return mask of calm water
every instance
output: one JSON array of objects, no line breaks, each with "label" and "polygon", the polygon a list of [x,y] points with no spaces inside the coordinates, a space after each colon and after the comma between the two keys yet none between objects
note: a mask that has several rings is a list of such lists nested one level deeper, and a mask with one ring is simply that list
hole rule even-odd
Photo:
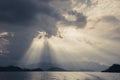
[{"label": "calm water", "polygon": [[102,73],[90,72],[92,73],[88,72],[0,72],[0,80],[120,80],[120,74],[118,73]]}]

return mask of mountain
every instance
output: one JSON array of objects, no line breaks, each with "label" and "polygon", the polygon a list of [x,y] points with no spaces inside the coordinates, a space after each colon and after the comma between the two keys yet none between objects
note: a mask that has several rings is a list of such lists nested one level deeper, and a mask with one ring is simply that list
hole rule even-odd
[{"label": "mountain", "polygon": [[120,73],[120,65],[118,64],[114,64],[107,69],[102,72],[113,72]]},{"label": "mountain", "polygon": [[22,68],[15,66],[9,66],[5,67],[0,67],[0,71],[75,71],[79,72],[80,71],[85,72],[85,71],[89,72],[87,71],[92,72],[94,71],[91,70],[84,69],[80,70],[68,70],[58,67],[51,67],[47,69],[35,68],[30,69],[26,68]]},{"label": "mountain", "polygon": [[0,67],[0,71],[67,71],[61,68],[56,67],[52,67],[46,70],[42,70],[41,68],[27,69],[28,68],[24,69],[16,66],[9,66],[5,67]]},{"label": "mountain", "polygon": [[18,67],[14,66],[9,66],[7,67],[0,67],[0,71],[22,71],[22,69]]},{"label": "mountain", "polygon": [[0,71],[43,71],[43,70],[39,68],[33,69],[23,69],[19,67],[15,66],[10,66],[6,67],[0,67]]}]

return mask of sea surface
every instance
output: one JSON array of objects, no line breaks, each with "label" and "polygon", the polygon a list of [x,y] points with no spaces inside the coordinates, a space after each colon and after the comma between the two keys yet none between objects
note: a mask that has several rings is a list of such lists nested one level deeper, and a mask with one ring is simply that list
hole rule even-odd
[{"label": "sea surface", "polygon": [[95,72],[0,72],[0,80],[120,80],[120,73],[109,73]]}]

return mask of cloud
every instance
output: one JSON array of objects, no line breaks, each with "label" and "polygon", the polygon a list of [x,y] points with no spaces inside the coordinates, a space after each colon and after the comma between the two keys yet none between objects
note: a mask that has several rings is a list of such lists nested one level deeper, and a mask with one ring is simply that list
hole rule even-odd
[{"label": "cloud", "polygon": [[[58,27],[57,29],[56,24],[58,21],[62,21],[65,25],[73,25],[77,27],[77,28],[81,28],[85,27],[86,23],[86,18],[87,18],[83,13],[79,13],[75,11],[69,10],[70,8],[70,6],[65,8],[68,9],[67,12],[70,15],[74,15],[76,17],[76,21],[69,21],[64,18],[63,18],[62,14],[64,13],[60,12],[64,8],[60,8],[59,12],[55,7],[50,5],[52,2],[56,2],[58,1],[50,0],[19,0],[10,0],[12,1],[6,0],[0,0],[0,18],[0,26],[1,30],[11,32],[16,32],[24,30],[28,30],[26,32],[31,29],[33,31],[31,32],[41,31],[45,31],[48,35],[48,37],[51,37],[52,35],[56,35],[58,31]],[[65,1],[60,1],[59,3],[61,4],[65,2]],[[66,4],[70,3],[71,2],[67,1],[66,0]]]},{"label": "cloud", "polygon": [[98,4],[98,0],[71,0],[72,5],[72,9],[79,12],[85,12],[94,7]]},{"label": "cloud", "polygon": [[[68,60],[74,64],[79,64],[74,68],[79,68],[79,65],[83,65],[84,68],[86,66],[91,67],[85,62],[85,65],[81,64],[83,62],[84,64],[84,61],[81,61],[83,57],[87,56],[91,66],[93,69],[92,62],[97,61],[94,65],[98,64],[100,67],[99,63],[105,61],[105,64],[109,63],[111,64],[119,61],[120,60],[116,57],[119,57],[119,45],[120,35],[119,37],[120,32],[119,19],[120,21],[119,10],[119,2],[116,0],[108,0],[110,1],[104,0],[52,0],[0,0],[0,50],[6,50],[6,49],[10,51],[10,55],[8,53],[6,58],[0,56],[0,64],[14,64],[12,65],[18,64],[19,60],[23,57],[29,48],[33,39],[37,33],[38,32],[42,32],[47,34],[53,45],[55,45],[54,49],[58,50],[58,52],[52,52],[54,57],[55,58],[59,60],[59,58],[64,62]],[[74,36],[74,32],[72,36],[73,37],[67,38],[70,36],[63,37],[60,32],[58,32],[58,28],[68,29],[68,27],[76,28],[78,29],[74,29],[79,33],[75,33],[79,36],[78,37]],[[46,43],[44,47],[43,54],[41,60],[43,63],[45,60],[46,57],[50,60],[50,55],[48,50],[47,52],[47,49],[52,47],[50,46]],[[6,33],[13,33],[11,34],[15,37],[9,37]],[[63,34],[69,35],[70,32],[72,35],[72,30],[68,30],[68,34],[64,33]],[[57,38],[56,35],[58,33],[61,35],[57,35],[63,39],[61,39]],[[65,62],[66,66],[73,65],[70,63],[66,64],[68,62]],[[75,60],[71,60],[74,56],[75,58],[78,63],[75,62]],[[6,43],[9,42],[9,45],[3,45],[3,43]],[[88,28],[90,26],[94,27],[92,29]],[[58,24],[56,24],[60,22],[59,21],[63,23]],[[46,34],[40,34],[44,36]],[[38,50],[39,50],[37,46],[35,46]],[[113,39],[115,40],[111,40],[110,37]],[[52,39],[55,37],[55,39],[56,40]],[[62,27],[62,25],[64,26],[66,27]],[[37,44],[40,46],[42,45]],[[35,56],[39,57],[38,55]],[[65,56],[66,58],[62,57]],[[35,55],[34,52],[33,55]],[[58,44],[58,49],[57,47]],[[70,67],[73,68],[72,66]]]},{"label": "cloud", "polygon": [[[70,15],[75,15],[76,16],[76,21],[74,21],[72,22],[73,23],[73,25],[77,26],[79,28],[85,27],[86,23],[87,23],[87,16],[84,15],[83,13],[79,13],[75,11],[68,12]],[[71,22],[70,22],[71,23]],[[72,25],[72,24],[71,25]]]},{"label": "cloud", "polygon": [[1,33],[0,34],[0,38],[7,35],[9,34],[7,32],[3,32]]},{"label": "cloud", "polygon": [[9,40],[8,40],[5,38],[9,36],[9,33],[5,32],[1,32],[3,33],[0,33],[0,54],[7,53],[8,53],[7,47],[9,44]]},{"label": "cloud", "polygon": [[[115,17],[116,16],[109,15],[108,16],[104,16],[100,19],[103,21],[111,24],[114,24],[118,25],[119,21],[120,23],[120,20]],[[116,24],[116,23],[117,23],[117,24]]]},{"label": "cloud", "polygon": [[[0,0],[0,31],[2,38],[0,38],[0,44],[2,52],[2,54],[4,49],[4,51],[8,51],[11,53],[7,55],[10,60],[11,60],[11,63],[15,61],[12,61],[13,60],[18,60],[22,57],[29,47],[31,43],[33,38],[34,38],[37,31],[42,31],[47,33],[48,35],[46,36],[51,37],[52,35],[56,35],[57,31],[56,23],[60,18],[60,14],[54,10],[55,9],[48,4],[53,0]],[[5,38],[3,40],[3,33],[1,33],[5,31],[8,33],[12,33],[10,34],[15,36],[13,37],[7,37],[4,35]],[[6,39],[9,43],[9,45],[3,45],[3,44],[5,41]]]},{"label": "cloud", "polygon": [[65,14],[63,14],[63,17],[60,22],[60,25],[64,25],[64,27],[72,27],[82,29],[86,27],[87,21],[87,16],[82,13],[81,13],[74,11],[69,11]]},{"label": "cloud", "polygon": [[[42,31],[47,33],[49,37],[53,35],[56,35],[57,31],[56,23],[60,18],[61,17],[59,13],[54,10],[55,9],[48,4],[53,0],[0,0],[0,33],[5,31],[8,33],[14,33],[14,37],[11,38],[4,35],[4,41],[3,40],[3,33],[0,36],[2,36],[2,38],[0,38],[0,47],[3,46],[0,49],[1,50],[2,48],[2,53],[3,53],[3,49],[8,50],[9,50],[10,53],[9,54],[8,53],[6,58],[1,58],[1,61],[3,60],[7,63],[6,64],[17,64],[17,63],[25,53],[29,47],[33,39],[34,38],[37,31]],[[3,42],[6,40],[9,42],[9,45],[3,45]],[[10,60],[8,63],[7,60]],[[4,64],[4,63],[0,62],[2,63],[0,64]]]},{"label": "cloud", "polygon": [[[55,11],[54,8],[53,8],[48,4],[53,0],[0,0],[0,26],[1,24],[0,28],[3,30],[11,31],[11,32],[13,31],[26,29],[32,27],[33,27],[37,30],[38,29],[48,32],[48,34],[53,35],[54,33],[55,35],[57,31],[54,31],[53,33],[52,28],[53,30],[57,30],[56,27],[56,20],[57,22],[60,18],[60,14]],[[52,18],[52,22],[51,20]]]},{"label": "cloud", "polygon": [[73,2],[77,4],[78,5],[79,4],[84,5],[85,4],[90,7],[92,4],[91,0],[74,0]]},{"label": "cloud", "polygon": [[[6,49],[10,51],[10,53],[9,57],[20,57],[18,58],[22,57],[22,56],[30,45],[31,42],[38,30],[39,31],[43,31],[47,33],[49,38],[50,37],[53,35],[56,35],[57,31],[56,23],[60,18],[60,14],[55,11],[49,4],[52,0],[0,0],[0,32],[2,37],[0,43],[3,43],[3,35],[2,31],[3,32],[12,33],[12,36],[14,32],[14,37],[10,38],[11,37],[5,37],[4,39],[6,39],[10,42],[9,46],[4,46],[2,45],[1,47],[2,51],[4,47],[8,49]],[[6,36],[5,34],[4,36]],[[16,56],[15,54],[16,52]]]},{"label": "cloud", "polygon": [[26,1],[22,0],[0,0],[0,13],[1,11],[0,16],[0,22],[2,22],[3,24],[3,22],[7,23],[16,24],[22,24],[32,19],[33,19],[34,15],[38,12],[37,7],[33,1],[29,0],[24,0]]},{"label": "cloud", "polygon": [[88,21],[87,28],[92,29],[95,31],[98,31],[102,30],[102,34],[100,31],[99,35],[100,33],[99,37],[101,34],[102,37],[112,39],[119,39],[120,37],[119,38],[120,30],[120,25],[119,27],[120,23],[119,24],[120,20],[118,19],[119,18],[113,15],[103,15],[105,16],[100,16],[90,19],[88,19]]},{"label": "cloud", "polygon": [[[75,10],[72,9],[72,4],[77,1],[74,1],[70,0],[66,1],[62,0],[64,1],[53,1],[51,4],[52,8],[53,6],[56,11],[57,9],[57,13],[58,11],[62,16],[60,20],[61,24],[68,26],[67,27],[72,25],[73,26],[77,27],[78,28],[84,28],[87,22],[87,17],[83,12],[79,12]],[[75,19],[74,20],[70,20],[73,19],[69,17],[72,16],[74,16]],[[83,0],[81,1],[85,2],[87,1]],[[80,0],[79,3],[81,2]]]}]

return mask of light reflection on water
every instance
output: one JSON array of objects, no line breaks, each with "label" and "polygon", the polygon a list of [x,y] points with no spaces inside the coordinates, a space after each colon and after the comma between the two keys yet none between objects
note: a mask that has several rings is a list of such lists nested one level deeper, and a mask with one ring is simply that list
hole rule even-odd
[{"label": "light reflection on water", "polygon": [[0,72],[0,80],[119,80],[120,78],[120,74],[118,73],[97,73],[91,72],[93,73],[88,72],[90,73],[84,72]]}]

